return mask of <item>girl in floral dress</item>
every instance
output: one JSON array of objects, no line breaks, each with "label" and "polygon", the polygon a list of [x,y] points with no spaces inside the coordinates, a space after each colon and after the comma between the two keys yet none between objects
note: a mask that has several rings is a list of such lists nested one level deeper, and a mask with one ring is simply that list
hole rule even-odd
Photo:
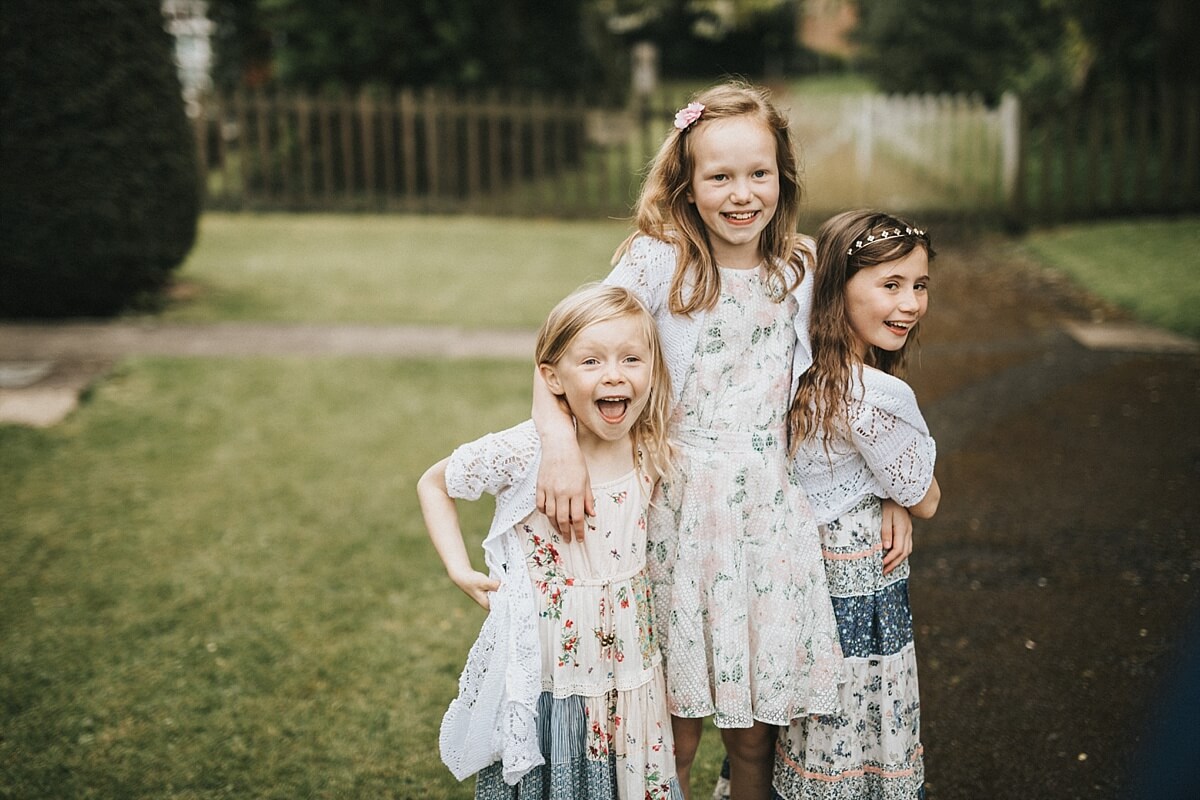
[{"label": "girl in floral dress", "polygon": [[[578,291],[555,307],[537,338],[537,365],[542,379],[578,420],[577,441],[593,477],[596,511],[586,538],[565,541],[535,507],[534,490],[540,451],[531,421],[462,446],[427,471],[417,486],[429,534],[453,582],[489,613],[460,681],[460,692],[442,721],[442,758],[459,780],[477,772],[476,797],[482,800],[683,800],[674,767],[672,734],[665,702],[665,683],[646,568],[646,510],[658,476],[667,469],[670,449],[664,434],[670,387],[653,320],[633,294],[619,287],[595,286]],[[476,499],[484,492],[496,495],[496,514],[484,548],[489,575],[473,570],[465,547],[453,498]]]},{"label": "girl in floral dress", "polygon": [[[811,294],[811,241],[796,234],[801,192],[788,124],[762,91],[742,84],[725,84],[707,90],[681,111],[653,163],[637,208],[637,233],[618,249],[617,264],[606,282],[632,288],[655,316],[675,391],[670,422],[676,470],[663,482],[651,508],[648,561],[667,667],[667,698],[675,734],[677,768],[685,793],[705,718],[712,715],[730,755],[734,796],[741,800],[768,797],[778,728],[806,714],[836,712],[843,665],[813,515],[803,491],[788,469],[787,412],[797,378],[808,365],[807,313]],[[546,454],[538,501],[561,528],[583,517],[572,490],[579,470],[570,421],[535,388],[535,417]]]},{"label": "girl in floral dress", "polygon": [[782,735],[774,787],[785,800],[910,800],[923,796],[923,769],[916,662],[907,589],[908,562],[889,570],[877,540],[883,498],[893,499],[917,517],[928,518],[936,511],[941,492],[934,476],[935,445],[909,386],[893,374],[902,369],[906,346],[928,305],[929,260],[935,255],[927,235],[907,221],[876,211],[850,211],[832,218],[819,231],[811,328],[814,363],[803,377],[791,412],[796,473],[806,488],[819,523],[828,577],[849,677],[842,689],[842,713],[797,719]]}]

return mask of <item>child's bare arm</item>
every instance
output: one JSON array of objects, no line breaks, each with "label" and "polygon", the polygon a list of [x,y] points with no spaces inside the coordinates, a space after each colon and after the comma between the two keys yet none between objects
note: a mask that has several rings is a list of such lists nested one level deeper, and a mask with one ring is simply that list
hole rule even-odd
[{"label": "child's bare arm", "polygon": [[428,534],[445,567],[450,578],[459,588],[484,609],[489,609],[488,593],[497,590],[500,585],[498,581],[472,568],[462,535],[454,499],[449,495],[445,480],[445,471],[449,459],[444,459],[428,469],[418,481],[417,491]]},{"label": "child's bare arm", "polygon": [[884,552],[883,573],[888,574],[903,562],[911,554],[913,547],[912,533],[913,529],[909,510],[890,499],[883,499],[883,520],[881,534],[882,547]]},{"label": "child's bare arm", "polygon": [[578,444],[573,420],[559,398],[551,392],[540,370],[534,369],[532,416],[540,438],[542,451],[538,474],[536,499],[538,510],[547,516],[566,540],[583,537],[586,516],[595,515],[588,471]]},{"label": "child's bare arm", "polygon": [[884,574],[888,574],[911,554],[913,548],[911,516],[927,520],[935,515],[940,499],[940,488],[935,476],[925,496],[918,503],[906,509],[890,499],[883,500],[883,524],[881,534],[885,556],[883,564]]},{"label": "child's bare arm", "polygon": [[927,519],[932,518],[935,514],[939,504],[941,495],[940,487],[935,476],[926,494],[920,501],[909,508],[909,512],[914,516],[921,519]]}]

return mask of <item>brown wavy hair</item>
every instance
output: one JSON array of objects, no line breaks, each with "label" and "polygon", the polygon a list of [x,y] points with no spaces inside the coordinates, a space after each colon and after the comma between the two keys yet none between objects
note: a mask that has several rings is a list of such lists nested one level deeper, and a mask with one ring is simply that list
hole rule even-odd
[{"label": "brown wavy hair", "polygon": [[[931,262],[936,255],[928,235],[911,222],[896,216],[873,210],[855,210],[841,213],[826,221],[819,229],[816,240],[816,261],[810,329],[813,364],[801,377],[789,414],[789,423],[793,452],[801,440],[822,431],[827,444],[839,438],[849,438],[849,414],[852,368],[861,369],[854,354],[854,337],[846,314],[845,285],[859,270],[904,258],[916,248],[923,248]],[[893,375],[903,373],[909,346],[916,344],[917,331],[913,330],[902,347],[894,352],[869,345],[863,363]],[[887,239],[878,235],[887,230]],[[870,241],[861,247],[855,243]],[[903,235],[893,235],[898,229]]]},{"label": "brown wavy hair", "polygon": [[672,128],[651,163],[634,212],[636,230],[617,250],[612,263],[617,263],[637,236],[646,235],[674,244],[680,254],[668,294],[671,313],[686,314],[714,308],[720,293],[720,278],[706,229],[694,205],[686,199],[693,179],[694,161],[692,141],[697,131],[717,120],[747,115],[761,123],[775,139],[780,191],[777,211],[762,233],[760,244],[769,284],[790,291],[803,279],[805,262],[813,256],[811,239],[796,234],[803,194],[799,163],[787,118],[772,104],[768,90],[740,81],[730,81],[710,87],[691,98],[705,107],[699,119],[685,130]]},{"label": "brown wavy hair", "polygon": [[600,284],[588,284],[581,287],[558,303],[552,310],[538,332],[535,349],[535,364],[556,365],[576,338],[586,328],[599,323],[630,316],[637,320],[650,350],[651,379],[647,404],[631,429],[635,445],[640,448],[660,475],[670,475],[671,449],[667,435],[668,420],[672,405],[671,383],[654,318],[634,294],[623,287]]}]

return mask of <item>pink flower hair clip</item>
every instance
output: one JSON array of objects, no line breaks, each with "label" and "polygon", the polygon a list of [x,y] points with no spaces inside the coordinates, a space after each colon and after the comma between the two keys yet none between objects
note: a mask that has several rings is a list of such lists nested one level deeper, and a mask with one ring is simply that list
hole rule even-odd
[{"label": "pink flower hair clip", "polygon": [[703,104],[696,102],[692,102],[678,111],[677,112],[674,119],[674,126],[681,131],[685,131],[700,118],[705,108]]}]

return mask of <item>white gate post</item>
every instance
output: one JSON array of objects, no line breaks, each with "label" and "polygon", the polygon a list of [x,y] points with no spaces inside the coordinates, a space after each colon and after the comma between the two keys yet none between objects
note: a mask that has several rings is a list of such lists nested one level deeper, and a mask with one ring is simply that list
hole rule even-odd
[{"label": "white gate post", "polygon": [[869,182],[872,168],[874,130],[873,117],[873,95],[867,94],[862,97],[856,152],[856,164],[860,185],[865,188]]},{"label": "white gate post", "polygon": [[1005,92],[1002,96],[1000,108],[1001,181],[1004,205],[1007,207],[1011,205],[1017,181],[1017,172],[1019,168],[1020,102],[1013,92]]}]

